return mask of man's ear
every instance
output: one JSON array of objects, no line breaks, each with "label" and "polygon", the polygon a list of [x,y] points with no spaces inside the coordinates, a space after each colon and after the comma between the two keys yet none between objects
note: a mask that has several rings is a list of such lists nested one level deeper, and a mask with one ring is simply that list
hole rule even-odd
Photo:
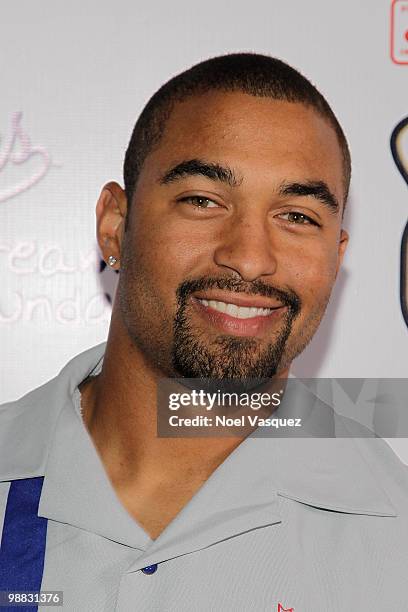
[{"label": "man's ear", "polygon": [[342,263],[349,239],[349,235],[346,230],[342,229],[341,229],[339,242],[338,249],[338,255],[336,269],[336,278],[338,273],[338,272]]},{"label": "man's ear", "polygon": [[104,259],[107,264],[110,256],[117,260],[111,267],[117,270],[120,266],[121,247],[123,238],[125,220],[127,211],[127,201],[125,191],[115,182],[109,182],[104,186],[102,190],[96,206],[97,228],[97,233],[98,243]]}]

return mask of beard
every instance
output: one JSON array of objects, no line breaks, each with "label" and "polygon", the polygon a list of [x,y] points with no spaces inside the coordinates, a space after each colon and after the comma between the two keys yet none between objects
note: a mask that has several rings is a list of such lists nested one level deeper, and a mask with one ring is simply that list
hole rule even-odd
[{"label": "beard", "polygon": [[[178,287],[177,294],[178,308],[174,319],[173,332],[172,365],[177,375],[184,378],[194,378],[238,381],[243,382],[249,379],[260,381],[274,377],[281,366],[288,340],[291,336],[293,323],[301,308],[300,298],[292,291],[274,288],[259,281],[248,283],[230,278],[212,278],[205,277],[194,280],[185,281]],[[188,315],[188,298],[192,293],[213,288],[224,289],[235,292],[261,295],[278,299],[287,309],[280,326],[270,341],[264,346],[260,340],[246,337],[234,337],[227,335],[220,335],[210,342],[204,333],[194,328]]]},{"label": "beard", "polygon": [[[305,348],[313,336],[325,311],[330,295],[330,288],[322,295],[318,295],[312,311],[308,313],[300,329],[293,329],[294,322],[302,312],[300,296],[289,288],[277,288],[258,280],[249,283],[235,277],[216,277],[204,276],[182,282],[176,290],[176,311],[170,320],[166,314],[168,307],[156,285],[154,272],[146,262],[143,251],[138,251],[137,244],[130,244],[128,248],[123,248],[121,271],[118,288],[117,302],[114,311],[120,318],[133,346],[159,377],[192,379],[192,378],[240,381],[247,379],[269,379],[285,369]],[[249,295],[258,295],[275,299],[287,309],[270,338],[239,337],[225,334],[209,334],[195,325],[191,315],[189,298],[193,293],[214,288]]]}]

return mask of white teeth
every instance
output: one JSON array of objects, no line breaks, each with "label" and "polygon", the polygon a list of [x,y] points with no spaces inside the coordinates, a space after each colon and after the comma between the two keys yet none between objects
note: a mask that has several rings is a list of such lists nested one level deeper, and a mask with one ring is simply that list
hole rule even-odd
[{"label": "white teeth", "polygon": [[214,302],[216,306],[214,307],[218,308],[222,312],[226,312],[227,308],[228,305],[226,303],[222,302]]},{"label": "white teeth", "polygon": [[225,310],[225,313],[231,316],[239,318],[243,318],[242,314],[244,309],[242,309],[239,307],[233,304],[228,304],[227,302]]},{"label": "white teeth", "polygon": [[200,299],[198,300],[204,305],[218,311],[229,315],[230,316],[242,319],[252,318],[258,316],[266,316],[270,314],[272,310],[271,308],[241,307],[243,306],[238,307],[234,304],[227,303],[220,301]]}]

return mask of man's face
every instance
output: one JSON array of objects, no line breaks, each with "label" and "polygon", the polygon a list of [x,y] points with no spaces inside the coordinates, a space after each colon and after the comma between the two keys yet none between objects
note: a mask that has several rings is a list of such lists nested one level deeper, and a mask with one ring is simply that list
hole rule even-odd
[{"label": "man's face", "polygon": [[192,97],[174,107],[158,147],[145,160],[134,195],[128,226],[121,246],[121,269],[117,305],[130,338],[151,365],[167,376],[218,378],[267,378],[284,371],[312,338],[324,313],[347,241],[347,235],[341,229],[344,183],[341,151],[333,128],[313,110],[303,105],[236,93],[211,92],[205,95]]}]

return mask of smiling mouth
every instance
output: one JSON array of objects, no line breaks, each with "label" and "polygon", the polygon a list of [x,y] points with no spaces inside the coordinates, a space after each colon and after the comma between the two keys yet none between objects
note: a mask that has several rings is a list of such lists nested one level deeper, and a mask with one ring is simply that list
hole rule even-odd
[{"label": "smiling mouth", "polygon": [[238,336],[258,336],[265,335],[270,327],[278,320],[283,313],[287,311],[287,306],[257,296],[253,298],[236,294],[223,300],[219,299],[208,299],[214,296],[192,296],[192,303],[195,310],[206,323],[228,334]]},{"label": "smiling mouth", "polygon": [[235,304],[216,300],[209,300],[197,298],[199,302],[205,306],[234,318],[243,319],[247,319],[260,316],[264,317],[270,315],[274,309],[270,308],[239,306]]}]

